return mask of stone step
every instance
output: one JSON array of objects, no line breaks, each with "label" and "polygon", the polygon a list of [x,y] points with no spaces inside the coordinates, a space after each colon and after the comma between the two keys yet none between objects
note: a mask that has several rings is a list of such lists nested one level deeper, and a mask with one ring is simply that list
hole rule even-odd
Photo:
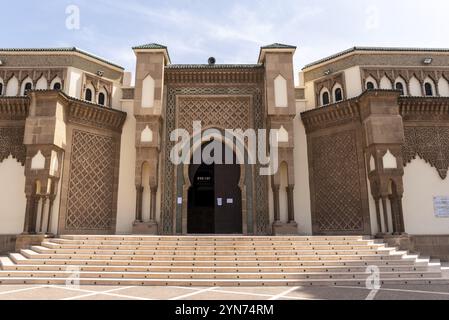
[{"label": "stone step", "polygon": [[86,255],[76,254],[78,255],[62,254],[43,254],[28,250],[21,250],[21,254],[30,259],[48,259],[69,260],[73,259],[84,260],[128,260],[133,261],[137,260],[144,261],[183,261],[187,260],[194,261],[291,261],[314,260],[318,261],[343,260],[380,261],[378,260],[393,260],[398,256],[392,255],[319,255],[299,256],[293,255],[249,256],[234,256],[230,255],[224,256],[203,256],[181,255],[154,255],[150,256],[138,255],[102,255],[98,254]]},{"label": "stone step", "polygon": [[173,266],[186,267],[193,267],[197,266],[202,267],[238,267],[242,266],[251,267],[263,267],[302,266],[300,267],[309,266],[379,266],[397,265],[410,266],[428,266],[427,261],[421,261],[417,262],[413,259],[398,259],[370,261],[354,260],[306,261],[285,261],[281,260],[275,261],[241,261],[237,260],[231,261],[162,261],[116,260],[81,260],[73,259],[69,260],[65,259],[61,260],[55,259],[29,259],[20,254],[11,254],[10,257],[15,264],[42,265],[77,265],[82,266],[86,265],[97,266],[158,266],[169,267]]},{"label": "stone step", "polygon": [[378,255],[392,252],[396,249],[391,248],[387,248],[372,250],[365,250],[361,249],[357,250],[272,250],[228,250],[188,250],[108,250],[78,249],[51,249],[41,246],[33,246],[31,249],[39,253],[46,254],[63,254],[86,255],[127,255],[134,256],[138,255],[147,256],[157,255],[174,256],[182,255],[189,256],[268,256],[285,256],[312,255]]},{"label": "stone step", "polygon": [[410,283],[423,284],[442,281],[441,265],[397,249],[385,246],[383,242],[361,236],[337,237],[288,237],[192,236],[181,237],[177,236],[164,237],[156,236],[82,236],[70,235],[55,239],[47,239],[40,245],[0,259],[0,283],[51,284],[66,284],[70,277],[80,278],[81,284],[125,285],[237,286],[292,285],[356,285],[364,286],[369,274],[366,267],[375,266],[379,268],[381,281],[385,283]]},{"label": "stone step", "polygon": [[351,241],[347,240],[325,241],[310,240],[306,241],[276,241],[278,240],[268,241],[221,241],[187,241],[183,240],[179,241],[178,240],[168,241],[163,240],[159,241],[134,241],[112,240],[72,240],[56,238],[47,240],[49,243],[80,245],[86,244],[93,245],[124,245],[139,246],[143,245],[154,246],[179,246],[183,247],[196,246],[264,246],[303,245],[307,246],[320,245],[368,245],[379,244],[383,245],[385,244],[376,240],[357,240]]},{"label": "stone step", "polygon": [[59,244],[48,242],[44,242],[41,246],[51,249],[62,249],[67,250],[71,249],[84,250],[143,250],[162,251],[166,250],[187,251],[221,251],[246,251],[250,250],[267,251],[271,251],[278,250],[282,251],[289,250],[314,250],[318,251],[323,250],[374,250],[385,249],[385,245],[381,244],[363,245],[290,245],[254,246],[250,245],[242,246],[207,246],[199,245],[201,246],[155,245],[99,245],[77,244]]},{"label": "stone step", "polygon": [[145,236],[125,235],[127,236],[119,235],[74,235],[61,235],[60,239],[77,240],[97,240],[142,241],[193,241],[197,242],[210,241],[216,242],[225,241],[230,241],[234,242],[241,241],[296,241],[326,241],[345,240],[349,241],[360,240],[371,240],[371,238],[367,236],[315,236],[311,237],[307,236],[302,237],[300,236],[278,236],[274,237],[264,236],[257,237],[237,236]]},{"label": "stone step", "polygon": [[[38,285],[59,285],[63,286],[72,285],[92,285],[115,286],[171,286],[194,287],[239,287],[288,286],[292,287],[303,286],[353,286],[366,287],[366,279],[338,279],[294,280],[287,280],[283,279],[279,280],[213,280],[206,279],[202,280],[159,279],[161,280],[139,279],[88,279],[70,280],[63,278],[31,278],[27,277],[21,278],[9,278],[1,277],[0,284],[9,285],[17,284]],[[380,285],[421,285],[438,284],[445,285],[449,284],[449,280],[438,277],[439,278],[413,279],[404,278],[400,279],[384,279],[380,281]]]},{"label": "stone step", "polygon": [[[158,273],[165,272],[188,273],[273,273],[277,272],[296,273],[314,273],[318,272],[325,273],[363,273],[367,271],[367,266],[326,266],[328,267],[318,266],[301,267],[279,266],[263,267],[259,266],[245,267],[246,266],[232,267],[186,267],[178,266],[176,267],[167,265],[161,266],[106,266],[76,266],[80,271],[91,272],[137,272]],[[9,271],[65,271],[69,269],[73,269],[74,266],[60,265],[43,265],[15,264],[10,260],[10,264],[3,264],[2,270]],[[392,265],[390,266],[379,266],[379,272],[422,272],[439,271],[438,267],[420,266],[411,266]]]},{"label": "stone step", "polygon": [[[247,280],[266,279],[274,280],[275,279],[290,279],[294,280],[317,279],[367,279],[367,272],[355,273],[325,273],[321,272],[311,273],[289,273],[285,272],[267,273],[197,273],[193,274],[190,272],[186,273],[168,272],[153,273],[141,272],[91,272],[68,270],[70,271],[20,271],[0,270],[0,278],[9,277],[16,277],[20,278],[24,277],[41,278],[68,278],[72,277],[89,278],[94,278],[137,279],[194,279],[198,280],[202,279],[206,280],[243,279]],[[435,272],[385,272],[380,274],[381,279],[403,278],[412,279],[436,278],[441,277],[441,273]]]}]

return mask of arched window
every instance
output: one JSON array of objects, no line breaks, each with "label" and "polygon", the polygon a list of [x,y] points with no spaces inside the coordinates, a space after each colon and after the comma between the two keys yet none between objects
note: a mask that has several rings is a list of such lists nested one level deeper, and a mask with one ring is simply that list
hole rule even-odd
[{"label": "arched window", "polygon": [[30,90],[32,90],[32,83],[28,82],[27,84],[26,82],[24,89],[24,93],[25,93]]},{"label": "arched window", "polygon": [[0,96],[3,95],[3,83],[0,83]]},{"label": "arched window", "polygon": [[98,103],[99,105],[103,105],[104,107],[106,99],[106,98],[104,93],[102,92],[100,92],[98,98]]},{"label": "arched window", "polygon": [[337,88],[334,93],[336,103],[337,102],[342,101],[343,99],[342,89],[341,88]]},{"label": "arched window", "polygon": [[401,95],[403,96],[405,95],[404,88],[403,84],[401,82],[397,82],[395,86],[397,88],[395,89],[401,91]]},{"label": "arched window", "polygon": [[324,105],[328,105],[330,103],[330,99],[329,92],[325,91],[322,95],[322,103],[323,107]]},{"label": "arched window", "polygon": [[432,85],[428,82],[426,82],[424,86],[425,88],[425,95],[428,96],[433,96],[433,89]]},{"label": "arched window", "polygon": [[92,102],[92,90],[88,88],[87,90],[86,88],[85,95],[85,100],[91,102]]},{"label": "arched window", "polygon": [[61,90],[61,83],[57,82],[55,84],[54,82],[53,89],[56,90]]},{"label": "arched window", "polygon": [[375,86],[373,82],[369,81],[366,83],[366,89],[371,90],[375,89]]}]

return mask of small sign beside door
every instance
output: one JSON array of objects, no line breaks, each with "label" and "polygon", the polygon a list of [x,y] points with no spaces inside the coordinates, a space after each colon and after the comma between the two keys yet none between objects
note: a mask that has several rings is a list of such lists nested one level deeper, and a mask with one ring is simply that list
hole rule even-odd
[{"label": "small sign beside door", "polygon": [[434,202],[435,216],[438,218],[449,218],[449,197],[434,197]]},{"label": "small sign beside door", "polygon": [[221,198],[217,198],[217,205],[221,207],[222,205],[223,207],[223,199]]}]

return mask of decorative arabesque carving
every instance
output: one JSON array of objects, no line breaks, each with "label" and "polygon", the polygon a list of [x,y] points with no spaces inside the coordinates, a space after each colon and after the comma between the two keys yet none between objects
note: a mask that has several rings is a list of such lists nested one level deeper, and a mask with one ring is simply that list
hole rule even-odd
[{"label": "decorative arabesque carving", "polygon": [[436,126],[432,127],[425,127],[421,126],[411,127],[408,126],[404,128],[405,134],[405,143],[403,147],[403,151],[404,167],[418,156],[424,160],[437,170],[442,179],[446,179],[449,168],[449,127],[441,127]]},{"label": "decorative arabesque carving", "polygon": [[315,198],[315,223],[319,233],[334,232],[349,232],[364,231],[360,179],[355,132],[351,131],[347,131],[331,135],[313,138],[312,143],[313,174],[314,178]]},{"label": "decorative arabesque carving", "polygon": [[112,227],[114,180],[115,154],[116,146],[113,138],[80,131],[74,129],[73,136],[71,158],[66,225],[66,230],[82,230],[109,231]]},{"label": "decorative arabesque carving", "polygon": [[24,135],[24,127],[5,127],[0,129],[0,162],[8,158],[10,155],[23,165],[25,164],[26,156],[26,149],[23,143]]},{"label": "decorative arabesque carving", "polygon": [[[177,97],[197,95],[196,96],[221,96],[225,95],[230,96],[236,96],[236,101],[234,106],[229,110],[232,110],[241,103],[238,96],[248,95],[252,96],[254,125],[254,129],[262,129],[266,127],[263,105],[263,89],[256,87],[243,87],[239,88],[233,87],[173,87],[169,86],[167,94],[166,117],[165,149],[164,153],[163,176],[165,182],[163,186],[163,196],[161,208],[162,234],[171,234],[175,231],[174,228],[175,198],[176,196],[174,183],[175,179],[175,168],[170,159],[170,150],[174,147],[175,143],[170,141],[170,133],[176,129],[176,122],[178,109],[176,103]],[[267,177],[256,174],[254,179],[255,191],[255,216],[256,234],[267,234],[269,230],[268,201],[268,185]],[[235,120],[236,115],[225,113],[221,109],[215,112],[211,110],[207,110],[201,111],[221,118],[214,119],[206,118],[200,118],[195,120],[214,121],[226,126],[228,121],[233,119],[230,128],[234,128],[239,125],[239,121],[245,121],[243,115],[240,120]],[[218,103],[208,102],[215,108],[219,107]],[[259,172],[260,165],[255,165],[255,172]],[[192,125],[190,117],[190,124],[184,123],[190,129]],[[216,100],[212,98],[208,101]]]},{"label": "decorative arabesque carving", "polygon": [[249,121],[250,109],[250,98],[240,98],[232,99],[219,97],[213,98],[190,97],[179,99],[178,126],[191,132],[193,121],[201,120],[203,128],[213,126],[218,126],[225,129],[236,129],[234,128],[247,129],[250,125]]}]

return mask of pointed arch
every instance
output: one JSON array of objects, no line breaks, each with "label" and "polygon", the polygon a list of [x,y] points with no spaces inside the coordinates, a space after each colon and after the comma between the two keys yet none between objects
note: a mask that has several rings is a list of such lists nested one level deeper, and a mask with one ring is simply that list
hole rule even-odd
[{"label": "pointed arch", "polygon": [[43,75],[41,75],[41,76],[36,83],[36,90],[47,90],[48,88],[48,82],[45,76]]},{"label": "pointed arch", "polygon": [[408,95],[408,91],[407,84],[406,80],[401,76],[398,76],[395,81],[395,88],[396,90],[400,90],[402,93],[401,95],[405,96]]},{"label": "pointed arch", "polygon": [[392,81],[385,75],[381,78],[380,83],[380,89],[389,90],[393,89],[392,85]]},{"label": "pointed arch", "polygon": [[33,81],[28,75],[22,82],[20,91],[20,95],[23,96],[25,95],[26,91],[34,89],[33,88]]},{"label": "pointed arch", "polygon": [[14,74],[9,80],[7,84],[6,91],[6,96],[17,96],[19,92],[19,82],[16,76]]},{"label": "pointed arch", "polygon": [[422,92],[421,85],[418,79],[414,76],[412,76],[409,81],[410,93],[411,96],[422,96]]},{"label": "pointed arch", "polygon": [[281,75],[280,74],[275,78],[274,82],[275,96],[275,106],[279,108],[283,108],[288,107],[288,100],[287,83],[286,79]]},{"label": "pointed arch", "polygon": [[330,104],[330,94],[328,89],[327,88],[323,88],[320,92],[320,98],[321,106],[325,106]]},{"label": "pointed arch", "polygon": [[365,89],[370,90],[377,89],[378,87],[378,85],[376,79],[372,76],[371,75],[367,77],[365,81]]},{"label": "pointed arch", "polygon": [[424,86],[424,92],[425,96],[436,96],[436,88],[435,83],[432,78],[428,77],[425,78],[423,86]]},{"label": "pointed arch", "polygon": [[62,81],[60,77],[59,76],[55,76],[57,77],[54,77],[50,84],[50,89],[53,90],[62,90]]},{"label": "pointed arch", "polygon": [[153,108],[154,106],[155,94],[155,82],[153,78],[152,78],[150,74],[148,74],[145,78],[142,83],[142,95],[141,100],[142,108]]}]

